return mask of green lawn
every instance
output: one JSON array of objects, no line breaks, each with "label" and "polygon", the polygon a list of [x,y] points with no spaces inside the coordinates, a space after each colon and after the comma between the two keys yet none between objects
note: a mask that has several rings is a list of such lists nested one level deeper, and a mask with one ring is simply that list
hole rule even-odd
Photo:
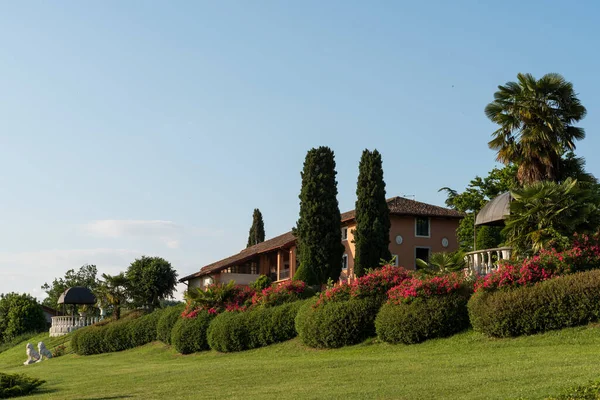
[{"label": "green lawn", "polygon": [[[360,398],[427,399],[507,399],[520,397],[535,399],[556,394],[566,387],[600,378],[600,327],[589,326],[516,339],[491,340],[473,332],[467,332],[448,339],[433,340],[419,345],[390,345],[369,341],[360,345],[336,350],[309,350],[295,340],[266,348],[234,354],[220,354],[212,351],[183,357],[159,342],[125,352],[83,357],[71,354],[30,366],[21,365],[25,358],[24,344],[0,354],[0,372],[22,373],[48,380],[42,391],[32,398],[77,399],[112,399],[129,398],[152,399],[205,399],[216,398],[267,399],[329,398],[350,399]],[[43,337],[50,348],[64,339]],[[43,336],[39,336],[29,341],[36,344]]]}]

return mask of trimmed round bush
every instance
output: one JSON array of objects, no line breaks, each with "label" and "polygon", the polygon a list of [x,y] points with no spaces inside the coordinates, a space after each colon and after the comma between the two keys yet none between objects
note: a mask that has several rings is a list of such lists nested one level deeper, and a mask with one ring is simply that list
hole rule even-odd
[{"label": "trimmed round bush", "polygon": [[192,319],[188,318],[180,318],[173,327],[172,332],[171,343],[180,354],[188,354],[210,349],[207,342],[207,333],[208,327],[213,318],[207,311],[200,311],[196,317]]},{"label": "trimmed round bush", "polygon": [[300,309],[295,321],[296,329],[302,342],[311,347],[318,348],[336,348],[359,343],[370,337],[375,336],[374,320],[382,303],[377,299],[364,298],[366,299],[353,299],[345,301],[339,301],[321,304],[316,308],[312,307],[315,302],[309,302]]},{"label": "trimmed round bush", "polygon": [[157,325],[164,312],[163,308],[158,310],[130,322],[129,327],[130,331],[131,347],[141,346],[154,341],[157,339]]},{"label": "trimmed round bush", "polygon": [[472,325],[475,330],[493,337],[507,337],[531,334],[581,325],[600,320],[600,270],[593,270],[556,278],[538,283],[532,286],[516,288],[512,290],[491,292],[479,291],[472,296],[468,304],[469,317]]},{"label": "trimmed round bush", "polygon": [[296,336],[295,323],[295,317],[305,301],[297,301],[271,307],[260,307],[250,311],[238,313],[223,313],[216,317],[208,329],[208,343],[212,349],[222,352],[233,352],[266,346],[291,339]]},{"label": "trimmed round bush", "polygon": [[171,336],[172,330],[177,321],[181,318],[181,314],[185,308],[185,304],[181,304],[165,308],[163,312],[158,320],[157,327],[157,339],[167,344],[171,344]]},{"label": "trimmed round bush", "polygon": [[427,298],[419,298],[408,304],[384,304],[377,315],[375,322],[377,336],[382,341],[395,344],[399,343],[410,344],[422,342],[428,339],[453,335],[469,327],[469,318],[467,309],[468,295],[456,293],[451,295],[441,296],[434,296]]},{"label": "trimmed round bush", "polygon": [[92,326],[90,327],[83,328],[74,332],[71,341],[71,347],[76,354],[83,355],[87,355],[98,354],[106,352],[105,347],[105,328],[101,327]]}]

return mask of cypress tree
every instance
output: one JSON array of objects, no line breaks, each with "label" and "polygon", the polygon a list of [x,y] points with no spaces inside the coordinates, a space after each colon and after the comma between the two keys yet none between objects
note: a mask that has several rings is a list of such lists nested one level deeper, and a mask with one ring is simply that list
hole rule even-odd
[{"label": "cypress tree", "polygon": [[294,233],[297,238],[300,265],[293,279],[305,281],[308,285],[318,285],[326,283],[329,278],[337,281],[341,272],[341,261],[344,248],[341,242],[341,219],[337,197],[337,186],[334,155],[333,151],[326,146],[308,150],[301,175],[302,181],[300,197],[300,213]]},{"label": "cypress tree", "polygon": [[382,160],[381,155],[376,149],[372,152],[364,149],[359,166],[359,173],[357,185],[356,216],[356,228],[354,232],[355,253],[354,272],[356,276],[362,276],[367,268],[375,268],[380,265],[380,260],[391,260],[391,255],[389,249],[389,237],[390,225],[389,210],[386,198],[385,183],[383,177]]},{"label": "cypress tree", "polygon": [[265,238],[265,232],[263,219],[262,214],[258,208],[254,209],[253,216],[253,222],[249,231],[249,234],[247,246],[248,247],[255,245],[259,243],[264,242]]}]

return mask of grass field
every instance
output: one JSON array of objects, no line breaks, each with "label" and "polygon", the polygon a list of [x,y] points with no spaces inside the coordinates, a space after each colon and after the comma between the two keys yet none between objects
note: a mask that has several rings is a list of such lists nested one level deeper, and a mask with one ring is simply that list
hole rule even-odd
[{"label": "grass field", "polygon": [[[556,394],[566,387],[600,378],[600,329],[597,325],[514,339],[493,340],[473,332],[468,332],[446,339],[433,340],[419,345],[393,346],[370,340],[360,345],[334,350],[314,350],[305,348],[298,340],[237,354],[220,354],[212,351],[182,357],[169,347],[157,342],[131,351],[84,357],[71,354],[30,366],[21,365],[25,358],[24,343],[0,354],[0,372],[25,373],[48,381],[43,390],[31,398],[74,399],[205,399],[228,398],[253,399],[296,399],[300,398],[363,399],[379,398],[406,399],[511,399],[518,398],[537,399]],[[50,349],[65,339],[41,335],[31,339],[32,344],[44,339]]]}]

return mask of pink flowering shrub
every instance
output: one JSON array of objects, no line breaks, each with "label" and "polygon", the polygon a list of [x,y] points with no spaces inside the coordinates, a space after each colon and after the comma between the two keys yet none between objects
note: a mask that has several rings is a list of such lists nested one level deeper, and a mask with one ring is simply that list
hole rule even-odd
[{"label": "pink flowering shrub", "polygon": [[325,303],[343,301],[352,299],[371,298],[375,297],[384,300],[387,292],[393,287],[398,285],[412,276],[409,271],[401,267],[386,265],[366,275],[356,279],[351,284],[343,283],[327,290],[321,293],[318,300],[314,306],[316,308]]},{"label": "pink flowering shrub", "polygon": [[209,314],[214,315],[224,312],[244,311],[253,304],[251,300],[254,294],[254,290],[246,286],[238,285],[231,282],[227,284],[216,284],[210,285],[204,289],[192,289],[186,294],[187,300],[186,307],[182,313],[182,317],[191,319],[196,318],[199,312],[203,310],[207,311]]},{"label": "pink flowering shrub", "polygon": [[307,286],[304,281],[288,280],[281,283],[274,284],[269,287],[257,292],[253,295],[251,300],[252,306],[264,306],[269,307],[291,302],[312,296],[313,292]]},{"label": "pink flowering shrub", "polygon": [[402,304],[408,304],[418,298],[428,298],[434,296],[439,296],[448,295],[456,292],[465,287],[465,280],[463,275],[459,273],[452,273],[441,276],[436,276],[424,279],[414,277],[405,280],[401,283],[388,291],[388,303],[397,305]]},{"label": "pink flowering shrub", "polygon": [[526,259],[519,263],[511,262],[503,262],[497,270],[483,277],[479,278],[475,284],[475,291],[492,291],[504,288],[511,288],[523,286],[527,286],[559,276],[592,269],[600,268],[600,233],[591,236],[587,235],[575,235],[572,247],[560,252],[555,249],[541,250],[538,255]]}]

